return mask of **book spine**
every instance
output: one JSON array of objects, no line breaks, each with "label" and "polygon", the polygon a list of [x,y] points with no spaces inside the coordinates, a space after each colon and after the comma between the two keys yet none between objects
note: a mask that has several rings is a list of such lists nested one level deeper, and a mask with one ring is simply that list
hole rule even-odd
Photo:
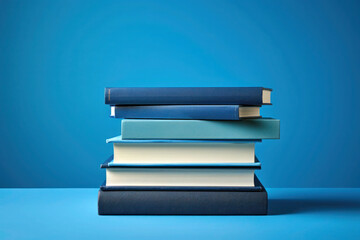
[{"label": "book spine", "polygon": [[231,192],[236,191],[234,192],[243,191],[251,192],[256,191],[261,191],[264,189],[263,188],[259,186],[249,187],[234,187],[230,186],[226,187],[222,186],[221,187],[213,186],[109,186],[103,185],[99,188],[104,191],[212,191],[227,192]]},{"label": "book spine", "polygon": [[228,192],[206,191],[105,191],[99,190],[98,203],[98,214],[101,215],[263,215],[267,214],[268,199],[266,190],[259,192]]},{"label": "book spine", "polygon": [[105,104],[114,105],[183,105],[181,104],[190,105],[250,105],[255,106],[262,105],[262,87],[207,87],[203,88],[189,87],[183,87],[177,88],[171,87],[173,88],[105,88]]},{"label": "book spine", "polygon": [[111,106],[114,119],[115,118],[132,119],[192,119],[215,120],[239,120],[239,105],[165,105],[163,106]]},{"label": "book spine", "polygon": [[214,121],[192,120],[146,120],[126,119],[122,120],[122,139],[173,139],[231,139],[278,139],[280,136],[280,121],[276,119],[250,119],[238,121]]}]

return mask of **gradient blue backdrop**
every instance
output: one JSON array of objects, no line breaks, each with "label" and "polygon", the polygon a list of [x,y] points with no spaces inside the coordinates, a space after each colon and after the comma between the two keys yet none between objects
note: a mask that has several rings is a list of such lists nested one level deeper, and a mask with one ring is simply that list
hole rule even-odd
[{"label": "gradient blue backdrop", "polygon": [[103,181],[104,173],[98,166],[112,151],[112,146],[105,143],[105,139],[120,134],[120,121],[108,118],[109,108],[104,105],[104,87],[111,86],[123,87],[140,86],[261,86],[273,88],[273,106],[265,106],[262,111],[263,115],[281,118],[281,140],[269,140],[257,145],[257,153],[263,164],[263,168],[258,174],[267,187],[360,187],[360,165],[358,156],[360,108],[360,28],[359,1],[27,1],[1,0],[0,5],[0,107],[1,111],[0,128],[0,187],[97,187]]}]

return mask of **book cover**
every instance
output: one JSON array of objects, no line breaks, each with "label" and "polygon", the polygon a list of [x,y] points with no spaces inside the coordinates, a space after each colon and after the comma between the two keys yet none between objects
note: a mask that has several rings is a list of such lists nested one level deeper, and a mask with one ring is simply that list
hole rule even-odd
[{"label": "book cover", "polygon": [[260,139],[250,139],[252,140],[244,139],[125,139],[120,135],[115,137],[107,139],[106,138],[106,143],[111,143],[132,144],[136,144],[157,143],[185,143],[189,144],[200,143],[249,143],[262,142],[262,140]]},{"label": "book cover", "polygon": [[265,104],[271,104],[270,94],[271,96],[271,89],[260,87],[159,87],[145,88],[139,87],[131,88],[105,88],[105,104],[114,105],[193,105],[248,105],[257,106]]},{"label": "book cover", "polygon": [[152,105],[148,106],[111,106],[111,112],[110,116],[114,118],[133,119],[188,119],[211,120],[238,120],[242,118],[257,118],[261,117],[259,111],[260,107],[254,107],[234,105]]},{"label": "book cover", "polygon": [[100,168],[234,168],[251,169],[255,169],[260,170],[261,168],[261,164],[257,157],[255,157],[255,162],[253,163],[220,163],[222,162],[214,163],[199,163],[195,162],[183,163],[131,163],[133,164],[127,163],[115,163],[113,160],[113,155],[111,155],[105,162],[100,165]]},{"label": "book cover", "polygon": [[123,119],[121,123],[122,139],[127,140],[134,139],[210,139],[279,139],[280,137],[280,120],[268,118],[264,118],[260,119],[250,119],[235,121],[217,121],[195,120],[155,120]]}]

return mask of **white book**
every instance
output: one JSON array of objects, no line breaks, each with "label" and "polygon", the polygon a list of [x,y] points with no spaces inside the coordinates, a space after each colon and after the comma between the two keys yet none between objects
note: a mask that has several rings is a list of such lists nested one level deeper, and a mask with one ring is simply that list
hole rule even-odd
[{"label": "white book", "polygon": [[168,164],[203,163],[255,163],[255,142],[225,142],[192,142],[188,143],[184,142],[166,142],[158,143],[154,142],[144,143],[113,142],[114,152],[114,163],[133,164],[137,163],[140,164],[152,163],[157,164]]},{"label": "white book", "polygon": [[255,169],[243,168],[134,168],[128,167],[130,168],[106,168],[106,186],[194,186],[221,187],[219,186],[226,187],[254,187],[254,173]]}]

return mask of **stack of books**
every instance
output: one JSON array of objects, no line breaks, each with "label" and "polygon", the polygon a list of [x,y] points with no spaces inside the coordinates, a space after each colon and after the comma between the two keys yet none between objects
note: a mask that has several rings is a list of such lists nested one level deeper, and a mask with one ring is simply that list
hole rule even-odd
[{"label": "stack of books", "polygon": [[267,214],[267,192],[255,174],[255,170],[259,170],[261,165],[255,154],[255,144],[265,139],[278,139],[280,135],[280,120],[260,117],[260,106],[271,104],[271,89],[259,87],[229,87],[189,88],[105,88],[105,103],[111,106],[111,117],[121,119],[121,135],[106,140],[113,144],[114,154],[100,166],[106,170],[106,181],[99,189],[98,210],[99,215],[150,215],[238,215],[243,214],[252,215]]}]

